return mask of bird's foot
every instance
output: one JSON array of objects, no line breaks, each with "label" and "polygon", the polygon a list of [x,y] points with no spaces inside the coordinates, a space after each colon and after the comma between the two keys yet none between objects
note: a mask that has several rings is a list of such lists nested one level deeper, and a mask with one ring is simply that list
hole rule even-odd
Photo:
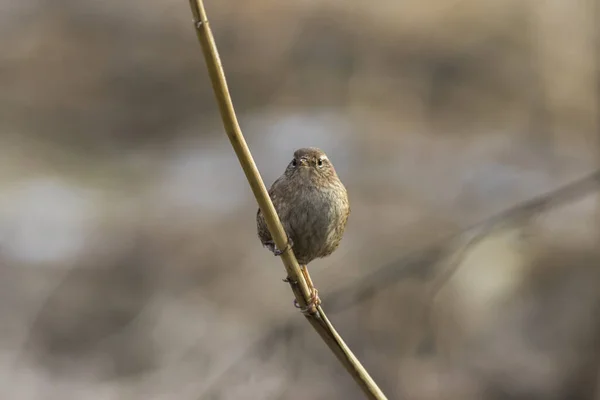
[{"label": "bird's foot", "polygon": [[286,246],[283,250],[279,250],[273,242],[272,247],[272,251],[275,257],[276,256],[280,256],[286,251],[290,248],[293,247],[293,243],[292,239],[288,237],[288,241]]},{"label": "bird's foot", "polygon": [[294,301],[294,305],[296,308],[300,308],[300,311],[304,314],[312,314],[316,313],[317,309],[317,308],[321,303],[321,301],[318,295],[318,291],[317,289],[313,287],[311,292],[311,296],[305,308],[302,308],[298,303],[296,299]]}]

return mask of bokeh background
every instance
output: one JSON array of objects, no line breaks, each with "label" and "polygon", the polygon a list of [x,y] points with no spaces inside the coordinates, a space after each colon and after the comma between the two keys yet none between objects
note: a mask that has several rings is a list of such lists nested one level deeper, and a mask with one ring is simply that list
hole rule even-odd
[{"label": "bokeh background", "polygon": [[[597,244],[600,201],[595,193],[494,227],[473,246],[460,232],[479,220],[594,171],[600,163],[600,30],[598,1],[469,0],[345,1],[218,0],[205,2],[244,133],[267,186],[282,172],[296,147],[317,146],[327,151],[350,194],[352,212],[344,241],[334,256],[313,262],[310,269],[332,322],[391,399],[600,399],[600,274]],[[293,305],[281,262],[261,247],[255,232],[256,204],[222,128],[186,0],[0,1],[0,399],[361,399],[361,393]],[[456,265],[460,268],[434,293],[438,277]]]}]

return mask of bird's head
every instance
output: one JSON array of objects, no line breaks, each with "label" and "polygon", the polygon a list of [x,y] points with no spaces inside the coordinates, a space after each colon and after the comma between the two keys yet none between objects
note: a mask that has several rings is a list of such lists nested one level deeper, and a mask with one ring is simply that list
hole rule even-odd
[{"label": "bird's head", "polygon": [[338,177],[332,164],[325,153],[320,149],[313,147],[308,148],[302,148],[295,151],[293,157],[286,170],[285,174],[290,178],[301,178],[313,180],[325,180]]}]

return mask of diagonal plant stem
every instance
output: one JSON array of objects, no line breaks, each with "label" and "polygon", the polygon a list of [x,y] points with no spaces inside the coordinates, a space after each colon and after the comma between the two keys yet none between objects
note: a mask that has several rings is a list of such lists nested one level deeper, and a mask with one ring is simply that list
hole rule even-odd
[{"label": "diagonal plant stem", "polygon": [[[224,73],[202,0],[189,0],[197,36],[201,45],[210,78],[225,130],[259,206],[263,213],[269,230],[277,247],[285,250],[281,257],[286,270],[291,288],[300,306],[306,308],[311,294],[299,266],[292,249],[288,246],[287,238],[272,202],[241,131],[232,103]],[[307,319],[350,374],[368,398],[373,399],[387,399],[383,393],[331,324],[321,307],[319,305],[314,312],[305,314]]]}]

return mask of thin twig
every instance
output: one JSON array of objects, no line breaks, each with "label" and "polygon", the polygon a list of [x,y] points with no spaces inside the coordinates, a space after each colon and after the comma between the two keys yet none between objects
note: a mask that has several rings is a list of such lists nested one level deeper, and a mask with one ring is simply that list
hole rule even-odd
[{"label": "thin twig", "polygon": [[[439,258],[448,244],[455,241],[459,243],[459,248],[472,246],[491,231],[498,228],[499,224],[510,224],[521,219],[525,219],[551,208],[563,206],[598,191],[600,187],[600,169],[585,176],[553,190],[524,201],[473,224],[459,232],[451,234],[444,238],[372,270],[369,274],[361,277],[358,284],[353,282],[336,290],[328,296],[324,296],[324,301],[336,299],[332,307],[336,313],[342,311],[370,296],[371,288],[375,287],[378,291],[390,286],[401,280],[411,278],[434,279],[429,290],[432,295],[436,293],[452,275],[456,266],[461,263],[453,262],[445,271],[433,271],[434,260]],[[352,296],[345,296],[349,292]]]},{"label": "thin twig", "polygon": [[600,184],[600,169],[584,177],[572,182],[550,192],[535,197],[489,218],[484,221],[473,226],[462,233],[463,236],[468,235],[470,236],[457,252],[449,264],[447,269],[437,277],[431,286],[430,292],[432,297],[435,297],[441,288],[454,274],[464,258],[468,250],[488,235],[493,229],[497,229],[500,224],[507,225],[511,224],[518,220],[530,218],[535,214],[542,212],[546,208],[554,206],[563,205],[580,198],[597,190]]},{"label": "thin twig", "polygon": [[[265,218],[269,230],[277,247],[286,250],[280,255],[288,275],[288,281],[299,304],[302,308],[306,308],[310,298],[310,292],[293,252],[287,241],[287,237],[280,222],[275,209],[238,124],[223,70],[202,0],[190,0],[194,26],[203,51],[209,74],[222,119],[224,127],[260,208]],[[307,319],[361,388],[368,398],[375,399],[386,399],[385,396],[336,331],[319,305],[314,313],[305,314]]]}]

